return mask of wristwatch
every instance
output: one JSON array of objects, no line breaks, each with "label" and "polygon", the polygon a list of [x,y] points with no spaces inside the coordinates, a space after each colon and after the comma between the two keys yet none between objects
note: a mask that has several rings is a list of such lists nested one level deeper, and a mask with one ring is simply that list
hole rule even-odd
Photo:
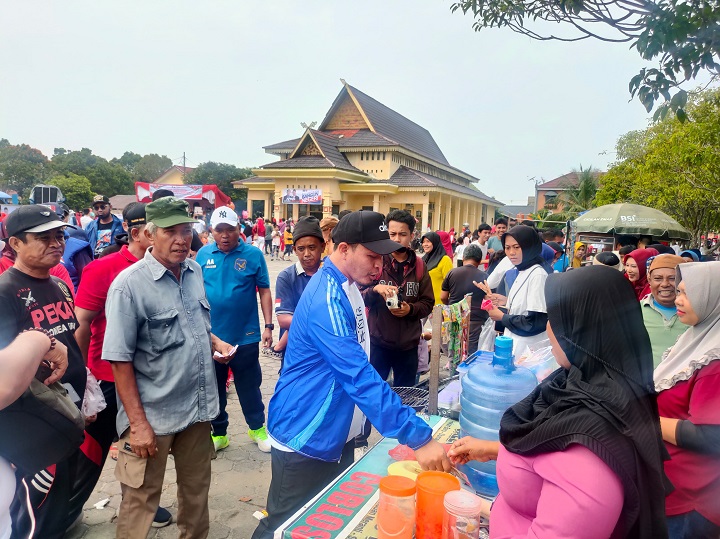
[{"label": "wristwatch", "polygon": [[267,329],[274,330],[275,326],[275,325],[271,323],[269,324],[265,324],[264,328],[265,327]]}]

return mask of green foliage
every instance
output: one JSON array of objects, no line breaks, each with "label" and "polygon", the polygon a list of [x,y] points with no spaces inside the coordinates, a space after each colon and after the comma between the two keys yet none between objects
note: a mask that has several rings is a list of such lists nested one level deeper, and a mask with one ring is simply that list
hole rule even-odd
[{"label": "green foliage", "polygon": [[134,169],[138,162],[142,159],[141,155],[130,151],[126,151],[120,158],[114,158],[110,160],[110,163],[122,166],[125,170],[132,174]]},{"label": "green foliage", "polygon": [[598,179],[599,171],[590,167],[584,170],[581,165],[579,171],[573,169],[573,173],[577,174],[578,180],[578,184],[562,191],[558,196],[558,202],[562,205],[564,217],[574,217],[583,212],[595,207],[595,201],[598,185]]},{"label": "green foliage", "polygon": [[134,190],[134,184],[131,174],[119,164],[113,164],[101,157],[93,154],[91,150],[86,147],[79,151],[72,151],[62,154],[55,154],[51,161],[51,167],[58,174],[65,175],[71,173],[86,177],[90,182],[94,192],[110,197],[119,194],[131,194]]},{"label": "green foliage", "polygon": [[[603,177],[602,186],[595,199],[598,205],[619,202],[631,202],[657,208],[672,216],[691,232],[697,244],[701,235],[720,226],[720,89],[695,94],[687,106],[687,112],[690,122],[682,122],[675,118],[667,118],[644,131],[625,135],[618,142],[618,160]],[[638,151],[627,151],[627,140],[630,135],[639,142],[633,147]]]},{"label": "green foliage", "polygon": [[247,190],[236,190],[232,185],[232,181],[244,179],[251,176],[252,172],[250,168],[239,168],[233,165],[229,164],[213,162],[207,162],[201,164],[185,177],[185,184],[215,184],[226,194],[234,200],[245,200],[247,196]]},{"label": "green foliage", "polygon": [[[629,89],[632,96],[636,96],[649,113],[660,100],[665,100],[657,109],[655,120],[664,119],[669,111],[674,111],[681,122],[688,118],[685,109],[689,95],[680,88],[680,84],[695,79],[702,71],[718,77],[720,70],[720,41],[717,36],[720,32],[720,11],[716,0],[681,2],[670,0],[641,1],[611,0],[520,0],[513,2],[502,0],[462,0],[451,3],[451,12],[471,13],[475,20],[473,27],[476,32],[486,28],[509,28],[518,33],[540,40],[576,41],[590,38],[613,42],[628,42],[646,62],[657,62],[657,67],[646,67],[630,80]],[[557,28],[568,35],[542,34],[536,32],[539,28]]]},{"label": "green foliage", "polygon": [[165,155],[161,156],[157,154],[147,154],[140,159],[135,166],[132,172],[134,181],[151,182],[155,180],[165,171],[173,165],[172,160]]},{"label": "green foliage", "polygon": [[0,190],[15,190],[22,196],[27,196],[32,186],[44,182],[49,175],[49,162],[47,158],[41,151],[26,144],[13,145],[3,138],[0,142]]},{"label": "green foliage", "polygon": [[60,189],[66,199],[65,203],[73,210],[79,210],[90,206],[95,193],[92,190],[90,181],[86,177],[71,173],[64,175],[57,175],[50,178],[47,184],[56,186]]}]

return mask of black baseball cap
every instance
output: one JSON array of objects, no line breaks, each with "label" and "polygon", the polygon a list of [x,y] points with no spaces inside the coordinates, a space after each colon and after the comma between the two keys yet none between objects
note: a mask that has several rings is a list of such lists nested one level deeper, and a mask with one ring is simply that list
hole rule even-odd
[{"label": "black baseball cap", "polygon": [[39,233],[58,228],[68,226],[72,226],[58,219],[57,213],[48,206],[36,204],[38,205],[27,205],[18,207],[16,210],[9,214],[4,223],[6,232],[8,238],[23,232],[34,233]]},{"label": "black baseball cap", "polygon": [[390,240],[386,224],[382,214],[372,211],[361,211],[352,212],[342,217],[333,231],[332,235],[333,241],[336,245],[343,242],[350,244],[360,244],[377,254],[386,255],[404,248],[398,243]]},{"label": "black baseball cap", "polygon": [[123,211],[123,218],[129,227],[147,224],[146,223],[146,213],[145,208],[146,204],[139,202],[131,202]]},{"label": "black baseball cap", "polygon": [[101,195],[96,195],[93,199],[92,203],[93,207],[96,204],[109,204],[110,202],[109,198],[107,196]]}]

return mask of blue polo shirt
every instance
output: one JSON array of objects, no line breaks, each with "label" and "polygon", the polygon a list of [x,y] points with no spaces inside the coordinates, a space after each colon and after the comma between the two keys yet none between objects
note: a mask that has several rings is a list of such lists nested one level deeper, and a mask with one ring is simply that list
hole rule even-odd
[{"label": "blue polo shirt", "polygon": [[[305,273],[300,262],[296,262],[295,264],[280,272],[276,280],[275,309],[276,315],[287,314],[293,315],[296,307],[300,299],[305,288],[312,277]],[[280,328],[280,337],[288,330]]]},{"label": "blue polo shirt", "polygon": [[255,343],[261,341],[261,333],[258,312],[258,299],[256,288],[270,288],[268,269],[262,251],[241,241],[235,249],[228,253],[222,252],[215,243],[204,246],[197,253],[196,260],[202,269],[207,298],[211,307],[212,332],[221,339],[231,344],[241,345]]}]

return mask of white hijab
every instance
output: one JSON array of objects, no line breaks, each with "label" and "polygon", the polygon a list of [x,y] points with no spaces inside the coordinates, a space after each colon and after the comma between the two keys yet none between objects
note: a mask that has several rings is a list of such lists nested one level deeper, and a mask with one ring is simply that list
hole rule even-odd
[{"label": "white hijab", "polygon": [[683,333],[676,343],[665,355],[662,361],[654,371],[654,381],[656,391],[666,390],[678,383],[689,379],[695,372],[715,359],[720,359],[720,262],[700,262],[680,264],[677,269],[677,282],[684,281],[687,298],[699,319],[698,323]]}]

